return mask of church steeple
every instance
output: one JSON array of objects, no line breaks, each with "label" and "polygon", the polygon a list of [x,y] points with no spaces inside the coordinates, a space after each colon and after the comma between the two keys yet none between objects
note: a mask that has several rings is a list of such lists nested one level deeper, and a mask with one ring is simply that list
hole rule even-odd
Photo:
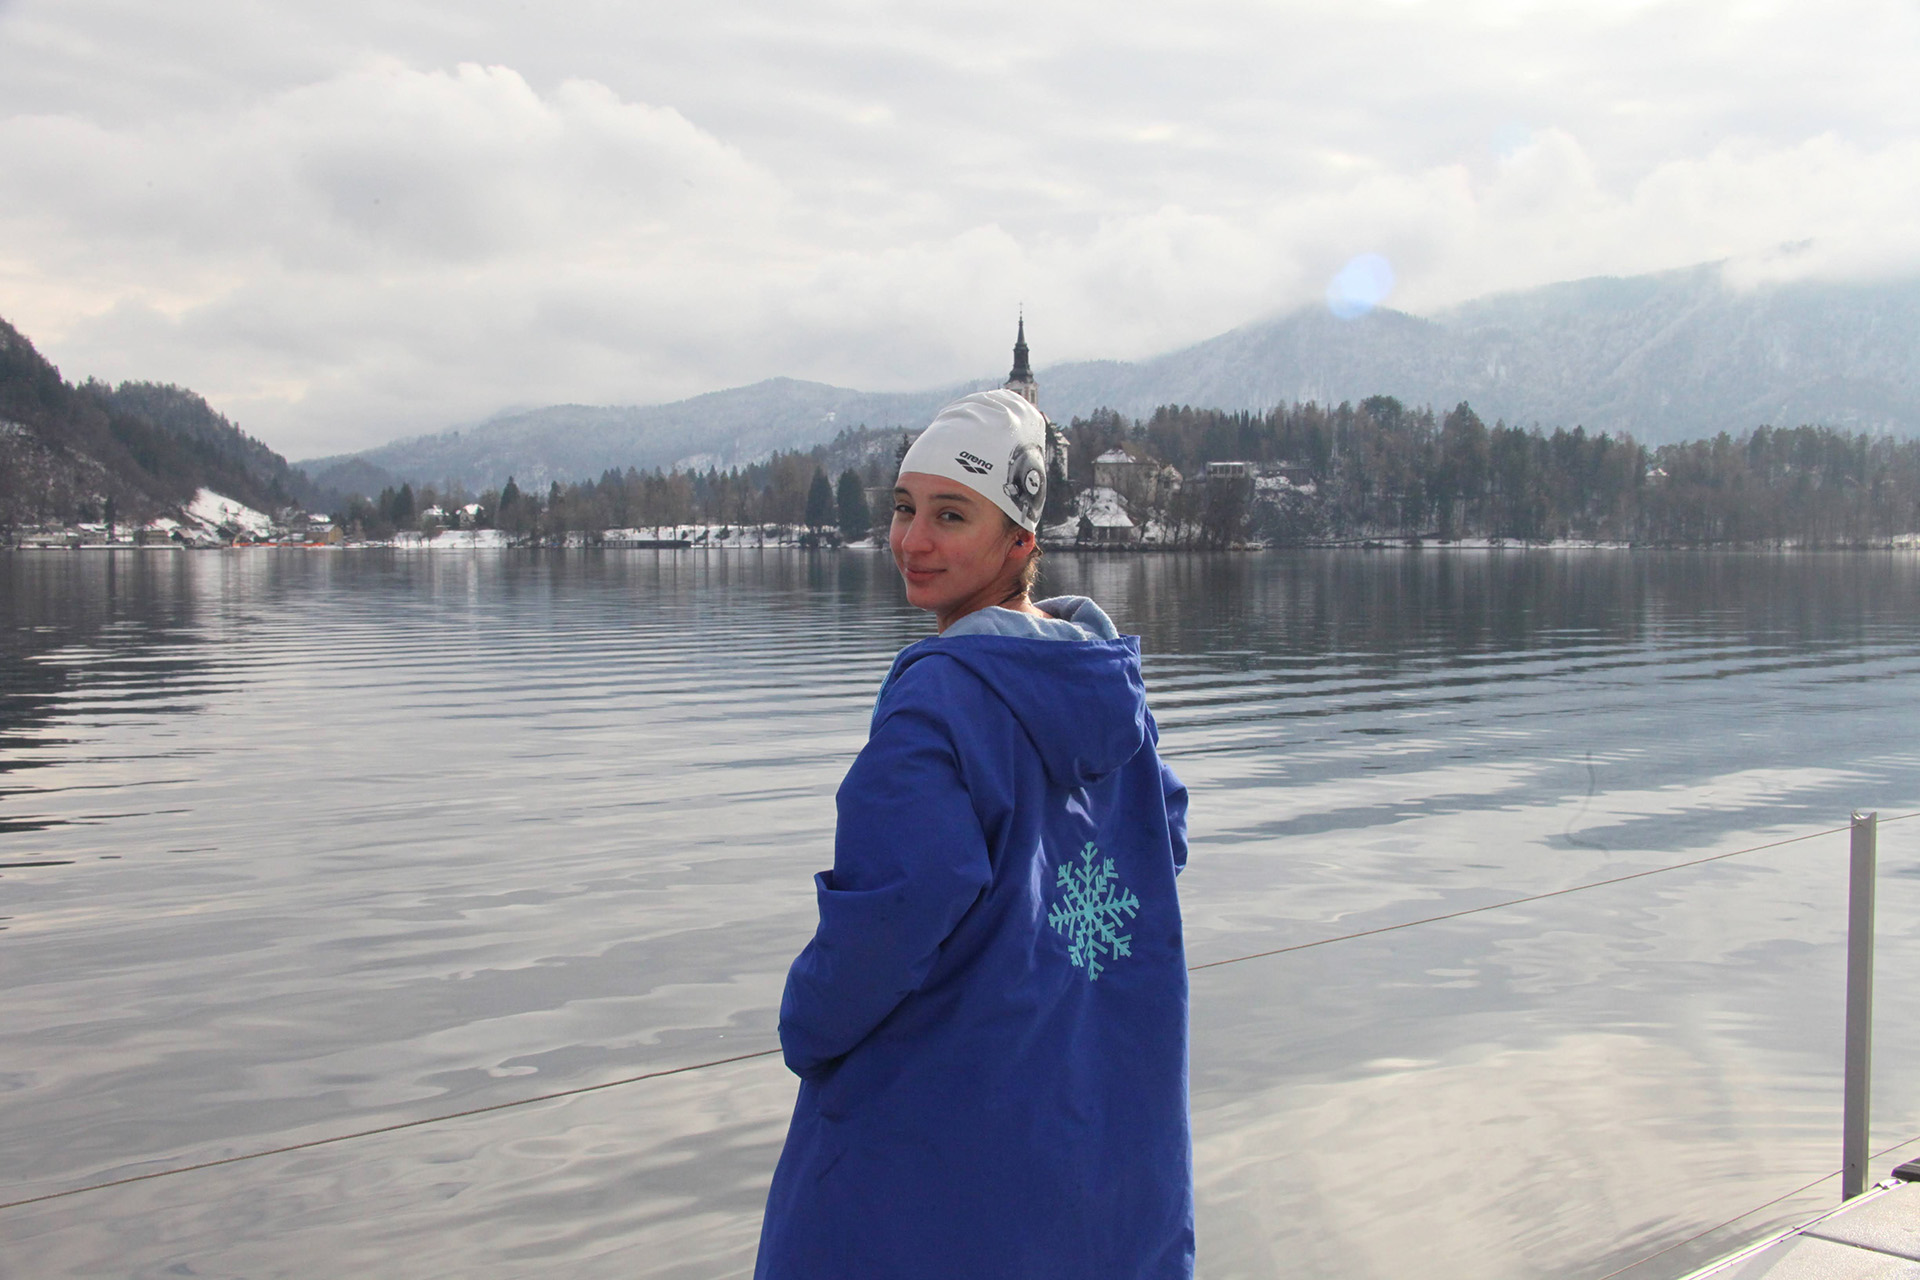
[{"label": "church steeple", "polygon": [[1016,392],[1037,406],[1037,383],[1032,372],[1029,359],[1029,351],[1024,334],[1024,312],[1019,317],[1016,340],[1013,350],[1014,362],[1005,388]]}]

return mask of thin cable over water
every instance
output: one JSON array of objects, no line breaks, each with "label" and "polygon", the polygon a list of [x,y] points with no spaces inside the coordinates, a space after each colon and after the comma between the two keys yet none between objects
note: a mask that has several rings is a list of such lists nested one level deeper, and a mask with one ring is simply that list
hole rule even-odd
[{"label": "thin cable over water", "polygon": [[[97,1191],[382,1135],[616,1088],[649,1080],[773,1056],[782,1051],[776,1047],[678,1067],[666,1068],[593,1085],[579,1086],[528,1097],[161,1170],[91,1184],[0,1203],[0,1212]],[[1670,865],[1456,911],[1189,967],[1190,973],[1469,916],[1612,885],[1849,831],[1850,827],[1842,826]],[[1877,820],[1883,825],[1920,817],[1920,811]],[[1739,1216],[1743,1218],[1769,1206],[1777,1199]],[[1778,1198],[1790,1198],[1799,1190]]]},{"label": "thin cable over water", "polygon": [[454,1112],[256,1151],[163,1170],[155,1171],[2,1203],[2,1211],[96,1191],[340,1143],[596,1092],[653,1079],[771,1056],[781,1051],[774,1048],[679,1067],[667,1068],[597,1084],[570,1088],[532,1097],[476,1107]]},{"label": "thin cable over water", "polygon": [[[1237,957],[1190,966],[1190,973],[1319,947],[1339,942],[1404,930],[1609,886],[1849,831],[1850,826],[1840,826],[1751,847],[1603,879],[1555,890],[1508,899],[1483,905],[1249,954]],[[1883,825],[1920,816],[1919,812],[1878,820]]]}]

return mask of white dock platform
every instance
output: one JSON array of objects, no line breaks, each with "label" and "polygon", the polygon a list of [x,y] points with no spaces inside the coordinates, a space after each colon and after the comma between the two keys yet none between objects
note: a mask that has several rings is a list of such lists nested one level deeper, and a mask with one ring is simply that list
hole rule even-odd
[{"label": "white dock platform", "polygon": [[1920,1161],[1902,1166],[1894,1176],[1818,1219],[1781,1236],[1763,1241],[1693,1273],[1685,1280],[1920,1280],[1920,1180]]}]

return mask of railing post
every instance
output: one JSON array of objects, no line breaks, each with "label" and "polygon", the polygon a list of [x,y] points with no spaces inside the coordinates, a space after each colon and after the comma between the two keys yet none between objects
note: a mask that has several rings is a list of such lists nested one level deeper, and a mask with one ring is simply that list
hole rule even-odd
[{"label": "railing post", "polygon": [[1877,813],[1859,814],[1852,814],[1851,840],[1843,1118],[1843,1150],[1842,1201],[1864,1193],[1868,1177],[1876,867],[1877,859]]}]

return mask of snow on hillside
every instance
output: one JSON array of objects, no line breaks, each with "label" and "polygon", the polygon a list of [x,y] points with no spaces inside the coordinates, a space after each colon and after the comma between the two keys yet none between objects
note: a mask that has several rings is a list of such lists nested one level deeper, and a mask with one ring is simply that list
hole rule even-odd
[{"label": "snow on hillside", "polygon": [[245,505],[203,487],[183,509],[188,518],[212,530],[224,526],[255,536],[266,536],[274,530],[274,524],[270,517]]}]

